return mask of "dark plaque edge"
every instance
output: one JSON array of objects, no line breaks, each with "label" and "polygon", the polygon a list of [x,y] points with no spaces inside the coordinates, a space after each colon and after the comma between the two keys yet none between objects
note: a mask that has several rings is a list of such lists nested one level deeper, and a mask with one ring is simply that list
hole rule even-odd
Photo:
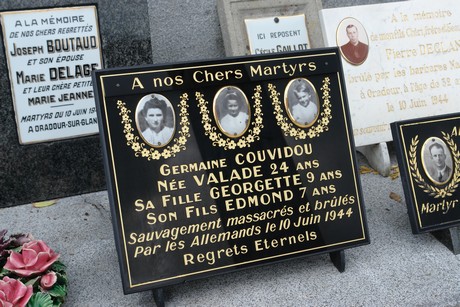
[{"label": "dark plaque edge", "polygon": [[[155,289],[218,275],[285,261],[297,258],[329,253],[340,252],[351,247],[358,247],[370,243],[369,234],[360,178],[357,164],[356,151],[352,132],[352,128],[340,55],[337,47],[324,48],[300,52],[292,52],[281,54],[243,56],[203,61],[196,61],[168,64],[146,65],[124,68],[112,68],[93,71],[93,85],[95,89],[96,106],[98,117],[104,120],[99,120],[99,127],[107,185],[112,217],[112,223],[120,268],[124,293],[126,294]],[[111,151],[110,138],[108,134],[108,119],[104,117],[106,104],[105,99],[106,95],[103,82],[104,78],[123,75],[151,73],[155,71],[168,69],[173,70],[220,64],[269,60],[277,60],[291,58],[323,56],[327,54],[337,57],[337,71],[330,74],[337,74],[340,92],[340,99],[344,123],[347,128],[347,141],[354,178],[354,184],[356,193],[362,232],[362,237],[351,240],[289,253],[204,270],[141,283],[133,285],[131,281],[129,266],[129,259],[127,255],[126,242],[122,240],[122,230],[124,229],[123,218],[121,214],[121,206],[118,200],[118,192],[116,178],[116,171],[114,175],[113,155]]]},{"label": "dark plaque edge", "polygon": [[414,185],[415,185],[409,170],[407,145],[404,138],[404,128],[410,126],[417,125],[421,125],[429,123],[447,121],[455,119],[460,119],[460,113],[452,113],[447,115],[431,116],[394,122],[390,124],[394,142],[397,159],[399,166],[404,193],[411,227],[413,234],[419,234],[433,232],[433,231],[446,229],[460,225],[460,219],[456,221],[452,221],[430,226],[423,226],[419,217],[419,212],[417,198],[415,194]]}]

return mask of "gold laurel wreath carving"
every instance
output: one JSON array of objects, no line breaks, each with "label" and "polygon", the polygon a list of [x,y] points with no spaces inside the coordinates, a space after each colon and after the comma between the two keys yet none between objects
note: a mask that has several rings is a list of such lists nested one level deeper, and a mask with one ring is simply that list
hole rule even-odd
[{"label": "gold laurel wreath carving", "polygon": [[318,137],[323,132],[329,130],[328,124],[332,118],[330,97],[330,78],[326,77],[323,81],[323,86],[321,86],[323,103],[322,108],[321,117],[316,121],[316,125],[309,127],[308,132],[304,129],[300,128],[296,128],[284,114],[281,102],[279,99],[280,93],[276,90],[276,86],[270,83],[268,86],[269,88],[271,101],[274,108],[274,113],[276,117],[277,125],[280,126],[285,136],[293,137],[297,140],[302,139]]},{"label": "gold laurel wreath carving", "polygon": [[412,138],[409,152],[409,165],[411,174],[415,181],[422,190],[435,198],[450,196],[454,193],[460,182],[460,175],[458,171],[460,166],[460,153],[457,148],[457,146],[452,139],[448,133],[441,132],[445,141],[446,141],[453,155],[455,164],[453,177],[450,183],[442,189],[431,185],[425,182],[420,173],[417,163],[417,156],[416,154],[419,141],[418,139],[418,135]]},{"label": "gold laurel wreath carving", "polygon": [[254,119],[251,123],[251,128],[247,130],[244,136],[241,136],[237,141],[228,137],[223,136],[212,123],[210,112],[208,106],[209,102],[204,99],[204,95],[200,92],[196,92],[196,98],[200,111],[203,126],[206,134],[212,142],[212,145],[222,147],[226,150],[232,150],[238,147],[241,148],[250,147],[253,142],[260,139],[259,135],[263,127],[263,117],[261,99],[261,93],[262,89],[260,85],[257,85],[254,90],[254,95],[252,96],[254,108]]},{"label": "gold laurel wreath carving", "polygon": [[180,110],[180,124],[181,128],[178,132],[180,136],[178,138],[174,138],[173,144],[163,148],[161,150],[153,148],[141,141],[141,138],[133,133],[135,129],[132,126],[132,120],[129,115],[132,112],[126,107],[126,103],[120,100],[117,101],[117,108],[121,110],[119,114],[122,119],[121,123],[125,126],[123,132],[127,141],[127,146],[131,147],[136,157],[142,157],[148,160],[158,160],[161,158],[167,159],[174,156],[181,151],[186,149],[187,138],[190,137],[189,130],[190,123],[188,117],[188,94],[185,93],[180,96],[181,100],[178,106]]}]

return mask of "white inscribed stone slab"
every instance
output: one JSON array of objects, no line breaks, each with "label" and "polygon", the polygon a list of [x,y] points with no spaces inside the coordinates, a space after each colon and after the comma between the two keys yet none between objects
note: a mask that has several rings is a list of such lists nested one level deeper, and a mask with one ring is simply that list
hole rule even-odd
[{"label": "white inscribed stone slab", "polygon": [[[460,104],[458,100],[460,85],[460,1],[456,0],[415,0],[410,1],[320,10],[320,17],[323,34],[326,46],[342,46],[349,42],[357,32],[359,41],[369,46],[367,47],[340,48],[343,56],[342,60],[354,132],[356,146],[369,145],[392,140],[389,123],[400,120],[451,113],[460,111]],[[355,25],[347,30],[348,25]]]},{"label": "white inscribed stone slab", "polygon": [[91,76],[91,70],[102,68],[102,57],[96,5],[89,6],[67,7],[18,11],[0,12],[0,17],[13,101],[20,144],[29,144],[80,137],[99,133]]},{"label": "white inscribed stone slab", "polygon": [[304,13],[299,15],[279,17],[271,17],[251,19],[245,19],[245,24],[249,42],[250,54],[261,54],[281,52],[305,50],[310,48],[310,45]]},{"label": "white inscribed stone slab", "polygon": [[[217,6],[220,23],[226,54],[228,56],[246,55],[251,53],[249,39],[247,33],[245,20],[251,19],[270,18],[282,18],[300,15],[304,15],[304,21],[306,25],[308,35],[308,39],[311,44],[309,48],[316,48],[324,46],[322,35],[320,31],[320,25],[318,13],[322,6],[321,0],[223,0],[217,0]],[[302,41],[297,44],[296,50],[299,49],[299,44],[303,45],[306,41]]]}]

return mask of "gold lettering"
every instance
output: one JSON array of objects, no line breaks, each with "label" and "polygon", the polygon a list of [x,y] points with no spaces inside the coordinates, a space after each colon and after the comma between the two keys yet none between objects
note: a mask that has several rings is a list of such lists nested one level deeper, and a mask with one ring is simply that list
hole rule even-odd
[{"label": "gold lettering", "polygon": [[242,70],[238,69],[236,70],[232,70],[218,71],[213,73],[206,70],[202,71],[198,70],[193,73],[193,78],[197,83],[210,82],[228,80],[230,80],[232,77],[236,79],[241,79],[243,76]]},{"label": "gold lettering", "polygon": [[289,65],[283,62],[281,65],[265,66],[259,65],[255,66],[250,65],[250,71],[251,77],[258,76],[271,76],[276,75],[281,72],[288,75],[288,76],[292,76],[296,73],[300,73],[304,71],[304,68],[308,68],[309,71],[315,71],[317,68],[315,62],[302,63],[290,64]]},{"label": "gold lettering", "polygon": [[133,90],[137,87],[141,88],[139,89],[144,89],[144,87],[142,83],[141,82],[138,77],[136,77],[133,82],[132,89]]},{"label": "gold lettering", "polygon": [[219,249],[215,251],[211,251],[204,253],[193,254],[191,253],[184,254],[183,257],[184,265],[192,265],[198,263],[205,263],[209,265],[215,265],[216,261],[221,259],[225,257],[230,258],[241,254],[245,254],[249,251],[246,245],[237,246],[235,243],[235,246],[224,249]]},{"label": "gold lettering", "polygon": [[422,205],[421,212],[422,214],[426,214],[438,212],[442,212],[442,214],[447,214],[449,210],[455,208],[456,204],[460,201],[456,199],[454,200],[448,200],[444,199],[442,202],[438,203],[423,203]]},{"label": "gold lettering", "polygon": [[287,245],[293,245],[306,242],[315,240],[317,239],[317,235],[315,231],[304,231],[306,232],[295,235],[292,235],[288,237],[283,237],[276,239],[270,239],[272,240],[267,239],[255,240],[254,242],[256,251],[262,251],[270,249],[274,249],[279,247],[283,247]]},{"label": "gold lettering", "polygon": [[150,209],[155,209],[155,207],[152,201],[148,200],[146,204],[145,205],[144,200],[140,199],[137,199],[135,202],[135,207],[137,208],[134,210],[138,212]]}]

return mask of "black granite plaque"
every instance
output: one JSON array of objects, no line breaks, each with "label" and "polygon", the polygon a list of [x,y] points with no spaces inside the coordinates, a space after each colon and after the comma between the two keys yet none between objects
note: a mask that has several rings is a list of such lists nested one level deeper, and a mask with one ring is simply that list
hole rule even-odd
[{"label": "black granite plaque", "polygon": [[202,277],[298,256],[337,251],[369,242],[348,111],[339,54],[336,48],[280,55],[239,57],[223,60],[95,71],[94,80],[115,234],[125,292],[130,293],[164,286]]},{"label": "black granite plaque", "polygon": [[460,194],[458,187],[460,180],[460,152],[458,147],[460,132],[460,114],[447,115],[396,122],[391,125],[394,139],[407,206],[413,233],[421,233],[448,228],[453,226],[460,225],[460,206],[459,202]]}]

